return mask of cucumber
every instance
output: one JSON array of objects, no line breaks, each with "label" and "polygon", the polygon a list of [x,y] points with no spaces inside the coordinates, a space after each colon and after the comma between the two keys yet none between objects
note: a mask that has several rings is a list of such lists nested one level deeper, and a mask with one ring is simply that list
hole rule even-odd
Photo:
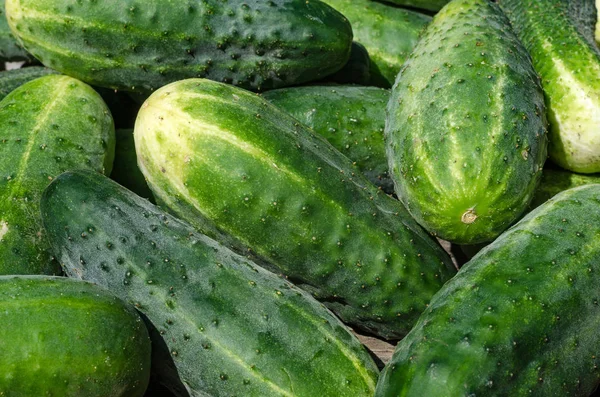
[{"label": "cucumber", "polygon": [[441,396],[589,396],[600,381],[600,372],[596,369],[599,359],[600,335],[597,331],[600,320],[598,285],[600,281],[600,213],[597,208],[600,198],[600,185],[588,185],[563,192],[529,214],[476,256],[450,281],[435,296],[411,333],[399,343],[393,357],[382,373],[375,396]]},{"label": "cucumber", "polygon": [[136,306],[156,328],[163,339],[154,342],[154,346],[164,345],[182,381],[192,396],[315,396],[373,396],[378,371],[369,354],[343,324],[311,297],[284,280],[220,245],[100,174],[77,170],[60,175],[44,192],[41,205],[44,224],[58,258],[69,276],[91,281],[111,290],[118,296]]},{"label": "cucumber", "polygon": [[402,9],[368,0],[323,0],[328,4],[343,14],[351,23],[355,40],[365,46],[370,56],[372,69],[371,73],[372,77],[371,84],[387,88],[391,87],[402,65],[416,44],[420,33],[431,20],[429,16],[416,12]]},{"label": "cucumber", "polygon": [[0,101],[12,91],[22,85],[32,80],[51,74],[56,74],[58,73],[48,68],[36,66],[10,70],[0,72]]},{"label": "cucumber", "polygon": [[35,276],[0,276],[0,317],[2,321],[2,337],[0,341],[0,396],[15,397],[48,396],[75,397],[142,397],[149,381],[151,345],[148,332],[142,320],[135,310],[108,292],[92,284],[61,277]]},{"label": "cucumber", "polygon": [[157,200],[203,232],[274,271],[282,274],[323,302],[344,321],[385,338],[399,338],[406,334],[431,297],[454,273],[450,259],[440,246],[417,225],[399,202],[389,197],[368,182],[350,161],[325,141],[295,119],[257,95],[232,86],[203,79],[190,79],[168,85],[155,92],[144,104],[137,118],[134,133],[139,166]]},{"label": "cucumber", "polygon": [[385,126],[385,108],[390,96],[390,91],[374,87],[346,86],[309,86],[305,87],[287,88],[264,92],[263,97],[321,135],[338,150],[354,162],[361,172],[374,184],[380,187],[387,193],[393,193],[393,184],[388,174],[388,167],[383,133]]},{"label": "cucumber", "polygon": [[371,79],[370,70],[370,57],[368,52],[362,44],[353,41],[350,57],[345,66],[337,72],[324,79],[325,83],[368,85]]},{"label": "cucumber", "polygon": [[453,243],[471,244],[493,240],[523,213],[531,200],[547,155],[546,120],[543,93],[529,56],[512,31],[509,22],[495,3],[485,0],[454,0],[437,14],[399,74],[388,105],[388,117],[385,130],[390,170],[397,194],[416,220],[432,234]]},{"label": "cucumber", "polygon": [[540,183],[540,184],[536,191],[530,207],[532,209],[537,207],[544,203],[560,192],[576,187],[591,184],[600,184],[600,174],[578,174],[563,170],[545,168]]},{"label": "cucumber", "polygon": [[146,0],[142,3],[137,0],[103,0],[100,6],[96,1],[48,0],[5,0],[9,26],[27,49],[46,66],[91,84],[114,89],[147,92],[174,81],[192,77],[204,77],[258,91],[292,85],[320,79],[341,69],[349,58],[352,39],[352,30],[347,20],[332,8],[317,0],[236,0],[225,2],[220,0],[182,1]]},{"label": "cucumber", "polygon": [[49,251],[39,214],[39,200],[43,190],[53,178],[66,170],[82,168],[110,173],[114,154],[114,128],[110,113],[99,95],[89,86],[71,77],[56,75],[48,75],[23,84],[3,99],[0,105],[0,274],[60,274],[60,269]]},{"label": "cucumber", "polygon": [[34,58],[18,44],[14,36],[9,27],[5,12],[5,0],[0,0],[0,63],[6,62],[23,61],[32,61]]},{"label": "cucumber", "polygon": [[438,11],[442,9],[446,4],[450,2],[450,0],[379,0],[384,1],[397,5],[405,7],[409,7],[431,11]]},{"label": "cucumber", "polygon": [[113,180],[140,196],[154,202],[152,193],[145,180],[144,176],[139,169],[137,163],[137,157],[135,149],[135,144],[133,134],[133,129],[117,129],[115,132],[116,139],[115,156],[112,172],[110,176]]},{"label": "cucumber", "polygon": [[600,51],[582,32],[582,22],[573,16],[576,11],[573,7],[581,7],[581,0],[571,3],[566,0],[500,0],[499,3],[510,19],[516,32],[532,57],[535,68],[541,76],[548,107],[550,125],[549,146],[549,153],[551,160],[564,168],[581,173],[589,173],[600,172],[600,80]]}]

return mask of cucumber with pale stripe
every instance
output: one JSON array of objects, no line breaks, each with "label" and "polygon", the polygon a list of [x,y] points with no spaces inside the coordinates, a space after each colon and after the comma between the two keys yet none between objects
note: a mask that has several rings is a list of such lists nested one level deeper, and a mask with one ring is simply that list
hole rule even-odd
[{"label": "cucumber with pale stripe", "polygon": [[0,72],[0,100],[4,99],[8,94],[25,83],[50,74],[57,74],[57,72],[45,67],[35,66],[3,71]]},{"label": "cucumber with pale stripe", "polygon": [[535,68],[541,76],[547,103],[550,123],[549,150],[550,158],[561,167],[580,173],[591,173],[600,172],[600,51],[594,43],[590,33],[586,34],[588,22],[577,17],[578,12],[577,8],[589,7],[584,0],[502,0],[498,2],[510,19],[516,32],[531,55]]},{"label": "cucumber with pale stripe", "polygon": [[354,162],[363,174],[374,184],[380,187],[387,193],[393,193],[393,184],[388,174],[388,167],[383,134],[385,126],[385,108],[390,96],[390,90],[373,87],[349,86],[305,86],[266,91],[263,97],[287,112],[322,136],[338,150]]},{"label": "cucumber with pale stripe", "polygon": [[320,79],[341,69],[349,58],[352,40],[352,29],[346,18],[324,3],[314,0],[233,0],[225,2],[221,0],[188,1],[133,0],[74,1],[70,0],[5,0],[9,25],[24,47],[45,65],[93,85],[140,92],[152,91],[170,82],[193,77],[204,77],[257,91],[293,85]]},{"label": "cucumber with pale stripe", "polygon": [[325,0],[324,2],[341,12],[351,23],[354,35],[354,40],[365,46],[371,59],[371,84],[387,88],[392,86],[402,65],[416,44],[420,33],[431,20],[431,17],[414,11],[402,9],[368,0]]},{"label": "cucumber with pale stripe", "polygon": [[202,79],[189,79],[165,86],[150,96],[139,113],[134,132],[138,162],[157,200],[202,231],[286,277],[322,301],[345,321],[386,338],[399,338],[409,331],[419,313],[424,310],[430,298],[454,273],[451,261],[442,248],[415,223],[400,203],[369,183],[351,161],[297,120],[259,96],[235,87]]},{"label": "cucumber with pale stripe", "polygon": [[435,236],[460,244],[472,244],[492,240],[519,218],[528,206],[540,177],[547,151],[546,117],[542,89],[528,54],[511,29],[509,22],[497,5],[487,0],[454,0],[437,14],[398,76],[388,107],[388,116],[385,133],[391,172],[397,194],[417,221]]},{"label": "cucumber with pale stripe", "polygon": [[105,290],[93,284],[62,277],[36,276],[0,276],[0,312],[2,335],[0,339],[0,396],[17,397],[50,396],[73,397],[142,397],[149,381],[151,345],[146,326],[135,309]]},{"label": "cucumber with pale stripe", "polygon": [[39,215],[39,200],[43,190],[55,177],[66,170],[83,168],[109,173],[111,168],[114,154],[114,130],[112,118],[100,96],[89,86],[71,77],[56,75],[48,75],[29,82],[14,90],[0,102],[0,274],[58,274],[60,269],[50,253]]},{"label": "cucumber with pale stripe", "polygon": [[589,396],[600,383],[600,334],[597,327],[600,322],[600,260],[600,185],[588,185],[563,192],[539,207],[485,248],[460,270],[436,295],[409,335],[399,343],[392,359],[383,371],[378,384],[376,396],[431,397],[466,396]]},{"label": "cucumber with pale stripe", "polygon": [[369,354],[347,328],[317,301],[288,282],[227,249],[98,173],[78,171],[62,174],[44,192],[41,207],[43,221],[56,254],[68,275],[97,283],[136,306],[152,324],[161,340],[154,340],[154,349],[164,347],[167,361],[152,364],[158,370],[168,370],[170,360],[191,396],[373,396],[378,371]]}]

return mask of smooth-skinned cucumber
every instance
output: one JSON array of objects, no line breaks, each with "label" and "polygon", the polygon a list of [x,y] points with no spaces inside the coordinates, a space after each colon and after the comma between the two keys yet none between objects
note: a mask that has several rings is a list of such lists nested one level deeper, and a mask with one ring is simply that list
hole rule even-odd
[{"label": "smooth-skinned cucumber", "polygon": [[202,79],[190,79],[168,85],[155,92],[144,104],[137,118],[134,133],[138,163],[157,201],[208,235],[276,272],[281,273],[324,303],[346,322],[386,338],[400,338],[409,330],[432,296],[454,273],[452,263],[443,249],[414,222],[402,205],[368,182],[355,165],[322,138],[288,114],[259,96],[233,86]]},{"label": "smooth-skinned cucumber", "polygon": [[37,66],[23,68],[3,71],[0,72],[0,101],[15,89],[28,82],[50,74],[57,74],[57,72],[49,68]]},{"label": "smooth-skinned cucumber", "polygon": [[384,138],[385,118],[386,120],[385,108],[390,96],[390,90],[373,87],[349,86],[307,86],[280,89],[265,92],[262,96],[278,107],[284,110],[322,136],[339,151],[354,162],[359,169],[373,184],[380,187],[387,193],[393,193],[393,183],[388,174],[388,168]]},{"label": "smooth-skinned cucumber", "polygon": [[551,160],[564,168],[581,173],[591,173],[600,172],[600,51],[591,38],[585,34],[586,23],[577,17],[577,10],[572,8],[585,7],[585,1],[579,0],[499,0],[499,4],[511,21],[516,32],[531,55],[535,68],[541,76],[547,103],[550,126],[549,145],[549,153]]},{"label": "smooth-skinned cucumber", "polygon": [[114,154],[115,143],[113,121],[108,109],[99,95],[89,86],[73,78],[59,75],[48,75],[26,83],[10,93],[0,103],[0,274],[60,274],[60,268],[51,255],[41,224],[39,213],[39,199],[45,187],[57,176],[66,170],[83,168],[110,173]]},{"label": "smooth-skinned cucumber", "polygon": [[153,346],[164,346],[190,396],[373,396],[378,370],[367,351],[342,323],[307,293],[231,251],[100,174],[87,171],[75,171],[60,175],[44,192],[41,205],[43,221],[57,256],[69,276],[91,281],[110,290],[142,312],[156,329],[161,341],[153,340]]},{"label": "smooth-skinned cucumber", "polygon": [[149,382],[151,346],[147,328],[135,309],[108,292],[90,283],[62,277],[38,276],[0,276],[0,313],[2,336],[0,343],[0,396],[13,397],[50,396],[73,397],[142,397]]},{"label": "smooth-skinned cucumber", "polygon": [[385,132],[390,170],[397,195],[418,222],[435,236],[458,244],[472,244],[492,240],[519,218],[531,201],[547,155],[547,137],[544,99],[539,79],[533,68],[530,57],[511,29],[509,22],[497,5],[487,0],[454,0],[436,15],[398,76],[388,106],[388,116]]},{"label": "smooth-skinned cucumber", "polygon": [[311,0],[233,0],[225,2],[219,0],[181,1],[146,0],[142,3],[136,0],[70,1],[42,0],[6,0],[6,10],[10,27],[26,49],[45,65],[93,85],[122,90],[148,92],[174,81],[194,77],[203,77],[258,91],[298,84],[320,79],[341,69],[349,58],[352,40],[352,29],[345,17],[321,1]]},{"label": "smooth-skinned cucumber", "polygon": [[341,12],[351,23],[355,40],[365,46],[371,60],[371,84],[385,88],[391,88],[402,65],[418,41],[420,33],[431,20],[431,17],[414,11],[402,9],[368,0],[325,0],[324,2]]},{"label": "smooth-skinned cucumber", "polygon": [[465,396],[589,396],[600,381],[600,336],[598,329],[600,318],[598,285],[600,281],[600,185],[588,185],[563,192],[536,209],[480,252],[468,263],[436,295],[409,335],[399,343],[392,359],[383,370],[375,396],[432,397]]}]

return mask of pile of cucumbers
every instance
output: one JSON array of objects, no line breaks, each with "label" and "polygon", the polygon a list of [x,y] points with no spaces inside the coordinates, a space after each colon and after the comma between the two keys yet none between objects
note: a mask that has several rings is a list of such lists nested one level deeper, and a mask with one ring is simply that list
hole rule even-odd
[{"label": "pile of cucumbers", "polygon": [[[200,396],[590,396],[600,383],[600,105],[600,26],[594,0],[111,0],[3,0],[0,9],[0,62],[21,62],[21,67],[0,73],[0,397],[59,396],[101,397]],[[391,360],[383,364],[357,338],[352,329],[398,344]],[[441,240],[451,243],[453,256],[441,247]]]}]

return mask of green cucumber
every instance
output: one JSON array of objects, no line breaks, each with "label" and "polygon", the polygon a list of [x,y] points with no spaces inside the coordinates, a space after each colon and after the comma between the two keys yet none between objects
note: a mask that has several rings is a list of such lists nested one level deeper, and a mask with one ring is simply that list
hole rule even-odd
[{"label": "green cucumber", "polygon": [[360,171],[374,184],[380,187],[387,193],[393,193],[393,184],[388,174],[388,167],[383,133],[385,126],[385,108],[390,96],[390,91],[374,87],[346,86],[308,86],[304,87],[287,88],[265,92],[262,96],[278,107],[284,110],[322,136],[339,151],[355,162]]},{"label": "green cucumber", "polygon": [[164,344],[179,376],[191,395],[232,396],[315,396],[373,396],[378,370],[367,351],[340,321],[315,300],[286,281],[234,253],[185,224],[103,176],[92,172],[78,171],[63,174],[48,187],[42,198],[42,217],[57,256],[69,275],[99,284],[136,306],[151,322],[163,339],[153,343],[157,347]]},{"label": "green cucumber", "polygon": [[66,170],[83,168],[110,173],[114,152],[114,128],[110,113],[99,95],[89,86],[71,77],[56,75],[48,75],[29,82],[14,90],[0,102],[0,274],[58,274],[61,270],[49,251],[39,215],[39,199],[43,190],[51,180]]},{"label": "green cucumber", "polygon": [[133,129],[117,129],[115,132],[116,139],[115,158],[112,171],[110,176],[113,180],[140,196],[149,199],[152,203],[154,200],[151,191],[143,175],[139,169],[137,163],[137,158],[133,133]]},{"label": "green cucumber", "polygon": [[324,82],[328,83],[349,84],[368,85],[371,79],[370,70],[370,57],[368,52],[362,44],[353,41],[349,60],[344,67],[337,72],[324,79]]},{"label": "green cucumber", "polygon": [[48,68],[36,66],[4,71],[0,71],[0,101],[12,91],[25,83],[50,74],[58,74],[53,70]]},{"label": "green cucumber", "polygon": [[450,0],[378,0],[383,1],[391,3],[399,6],[416,8],[431,11],[438,11],[442,9],[446,4],[450,2]]},{"label": "green cucumber", "polygon": [[370,56],[372,69],[372,84],[388,88],[392,86],[402,65],[416,44],[420,33],[431,20],[429,16],[412,11],[402,9],[368,0],[325,0],[324,2],[341,12],[351,23],[355,40],[365,46]]},{"label": "green cucumber", "polygon": [[18,44],[8,24],[5,12],[5,0],[0,0],[0,62],[29,61],[33,60],[34,58]]},{"label": "green cucumber", "polygon": [[563,191],[576,187],[591,184],[600,184],[600,174],[577,174],[569,171],[545,168],[539,185],[536,190],[534,198],[530,206],[531,209],[536,208],[550,199],[554,196]]},{"label": "green cucumber", "polygon": [[600,359],[599,309],[600,257],[600,185],[588,185],[563,192],[532,212],[478,254],[450,281],[435,296],[411,333],[399,343],[392,359],[383,371],[378,384],[376,396],[432,397],[465,396],[589,396],[600,381],[600,373],[597,369]]},{"label": "green cucumber", "polygon": [[550,159],[562,167],[579,173],[589,173],[600,172],[600,51],[582,31],[582,21],[573,16],[577,13],[572,7],[583,7],[581,0],[571,3],[567,0],[500,0],[499,3],[511,21],[516,32],[531,55],[535,68],[541,76],[548,108],[550,125],[549,146]]},{"label": "green cucumber", "polygon": [[418,222],[434,235],[454,243],[471,244],[492,240],[519,218],[528,206],[540,177],[547,151],[546,117],[542,89],[528,54],[510,28],[510,24],[497,5],[487,0],[454,0],[436,15],[398,76],[388,107],[388,117],[385,131],[390,169],[398,196]]},{"label": "green cucumber", "polygon": [[0,396],[15,397],[48,396],[75,397],[142,397],[149,381],[151,344],[146,326],[134,308],[127,305],[115,296],[93,284],[61,277],[35,276],[0,276],[0,317],[2,321],[2,337],[0,343]]},{"label": "green cucumber", "polygon": [[139,165],[158,201],[203,232],[288,278],[323,302],[346,322],[386,338],[398,338],[407,333],[432,296],[454,273],[451,261],[441,247],[416,224],[398,201],[389,197],[366,180],[351,161],[297,120],[259,96],[235,87],[203,79],[189,79],[166,86],[157,91],[145,102],[137,118],[134,133]]},{"label": "green cucumber", "polygon": [[142,4],[137,0],[102,0],[101,4],[95,1],[49,0],[5,0],[9,25],[27,50],[47,66],[91,84],[115,89],[142,92],[152,91],[170,82],[193,77],[204,77],[257,91],[293,85],[320,79],[341,69],[349,58],[352,39],[352,31],[349,23],[343,16],[322,2],[314,0],[236,0],[225,2],[221,0],[183,1],[145,0]]}]

